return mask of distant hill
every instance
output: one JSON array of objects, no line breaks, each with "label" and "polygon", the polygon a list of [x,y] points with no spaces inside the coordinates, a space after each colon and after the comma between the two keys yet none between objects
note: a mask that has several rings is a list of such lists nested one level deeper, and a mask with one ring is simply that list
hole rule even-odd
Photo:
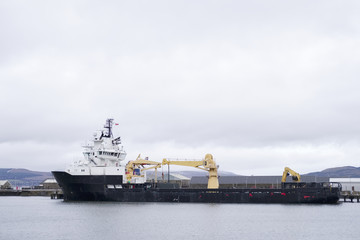
[{"label": "distant hill", "polygon": [[340,177],[346,178],[350,177],[355,178],[360,178],[360,167],[346,166],[343,167],[329,168],[322,171],[309,173],[304,175],[314,176],[323,177],[342,178]]},{"label": "distant hill", "polygon": [[53,178],[52,174],[49,172],[29,171],[31,170],[16,168],[0,168],[0,180],[9,180],[9,181],[13,187],[20,186],[34,186],[38,185],[46,179],[49,178]]},{"label": "distant hill", "polygon": [[[25,169],[15,168],[0,168],[0,180],[9,180],[13,187],[20,186],[20,187],[27,186],[36,186],[48,178],[53,178],[53,175],[49,172],[45,172],[33,171]],[[190,178],[194,176],[206,176],[208,172],[202,171],[172,171],[172,173],[177,173]],[[236,176],[236,174],[229,172],[219,171],[219,176]],[[154,174],[153,170],[148,172],[149,175]]]}]

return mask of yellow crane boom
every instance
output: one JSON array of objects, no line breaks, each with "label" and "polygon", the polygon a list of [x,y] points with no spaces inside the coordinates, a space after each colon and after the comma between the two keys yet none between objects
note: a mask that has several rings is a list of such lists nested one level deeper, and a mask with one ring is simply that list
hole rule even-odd
[{"label": "yellow crane boom", "polygon": [[285,167],[282,178],[282,182],[286,182],[286,178],[291,174],[293,181],[298,182],[302,181],[301,180],[301,178],[300,174],[287,167]]},{"label": "yellow crane boom", "polygon": [[[136,160],[130,161],[127,163],[126,168],[126,175],[127,181],[131,181],[134,175],[133,173],[135,168],[138,167],[142,166],[141,172],[151,169],[155,169],[155,182],[157,182],[157,168],[159,168],[162,166],[161,163],[153,161],[146,160],[141,158],[139,154]],[[145,168],[144,165],[153,165],[153,166]]]},{"label": "yellow crane boom", "polygon": [[219,188],[219,184],[217,170],[217,166],[211,154],[205,154],[205,159],[198,161],[189,161],[173,160],[163,159],[162,164],[163,165],[172,165],[187,166],[194,167],[199,169],[204,170],[209,172],[208,189],[217,189]]}]

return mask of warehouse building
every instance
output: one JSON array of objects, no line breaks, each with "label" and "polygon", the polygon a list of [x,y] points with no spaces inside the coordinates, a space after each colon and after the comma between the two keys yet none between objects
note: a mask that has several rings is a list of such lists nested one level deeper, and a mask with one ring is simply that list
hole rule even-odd
[{"label": "warehouse building", "polygon": [[[157,182],[160,183],[168,183],[168,179],[170,180],[169,183],[178,185],[182,188],[189,188],[190,184],[190,178],[187,177],[177,173],[170,173],[170,176],[166,173],[162,175],[160,172],[157,177]],[[154,182],[155,178],[155,176],[154,172],[149,172],[151,173],[146,175],[148,183],[149,182]]]},{"label": "warehouse building", "polygon": [[0,180],[0,189],[12,189],[12,187],[9,181],[7,180]]},{"label": "warehouse building", "polygon": [[351,192],[360,192],[360,178],[330,178],[330,181],[333,182],[340,182],[342,186],[342,191]]},{"label": "warehouse building", "polygon": [[58,189],[60,188],[58,184],[54,178],[51,178],[44,180],[40,185],[42,189]]}]

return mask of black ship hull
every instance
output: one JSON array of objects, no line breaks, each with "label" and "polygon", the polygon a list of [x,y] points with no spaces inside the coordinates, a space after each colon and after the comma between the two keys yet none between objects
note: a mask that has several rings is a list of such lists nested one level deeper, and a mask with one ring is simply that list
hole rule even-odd
[{"label": "black ship hull", "polygon": [[341,186],[337,187],[333,187],[328,183],[283,184],[281,188],[257,189],[188,189],[160,187],[152,184],[122,184],[122,176],[74,176],[64,172],[54,171],[53,174],[63,191],[65,201],[107,201],[130,202],[181,202],[204,203],[330,203],[337,203],[340,197]]}]

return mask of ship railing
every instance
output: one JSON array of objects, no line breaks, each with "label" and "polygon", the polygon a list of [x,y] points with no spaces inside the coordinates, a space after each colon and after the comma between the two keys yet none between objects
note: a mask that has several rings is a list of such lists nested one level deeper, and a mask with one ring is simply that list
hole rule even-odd
[{"label": "ship railing", "polygon": [[327,188],[337,188],[341,189],[341,183],[337,182],[285,182],[287,183],[282,183],[282,187],[285,188],[305,188],[303,187],[310,188],[316,188],[320,187]]}]

